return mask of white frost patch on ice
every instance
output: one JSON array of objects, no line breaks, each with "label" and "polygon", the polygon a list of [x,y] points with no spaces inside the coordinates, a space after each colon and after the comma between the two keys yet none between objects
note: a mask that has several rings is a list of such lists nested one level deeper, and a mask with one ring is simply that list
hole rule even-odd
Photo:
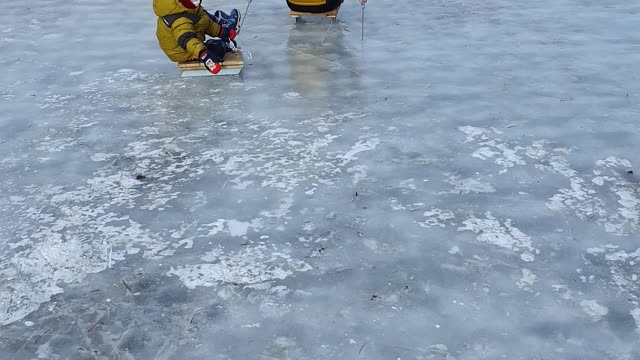
[{"label": "white frost patch on ice", "polygon": [[363,245],[373,253],[382,254],[391,254],[396,253],[402,249],[396,246],[394,247],[389,244],[372,239],[368,238],[362,240]]},{"label": "white frost patch on ice", "polygon": [[538,278],[531,270],[527,269],[522,269],[521,272],[522,272],[522,276],[521,277],[516,284],[517,284],[517,286],[521,288],[521,289],[530,290],[531,286],[538,280]]},{"label": "white frost patch on ice", "polygon": [[197,222],[193,222],[188,224],[184,223],[180,225],[179,229],[177,229],[172,232],[171,232],[170,236],[175,239],[179,239],[183,237],[186,232],[191,229],[197,225]]},{"label": "white frost patch on ice", "polygon": [[[109,262],[122,260],[128,254],[139,253],[141,244],[146,248],[145,257],[153,258],[164,248],[153,234],[143,229],[140,225],[126,218],[118,217],[111,213],[103,214],[98,209],[95,214],[87,209],[77,208],[68,208],[69,214],[35,227],[24,240],[19,251],[0,263],[0,274],[5,280],[4,284],[13,290],[0,292],[0,324],[6,324],[20,319],[38,308],[40,303],[49,300],[50,296],[61,293],[62,289],[57,284],[61,282],[70,283],[84,278],[87,274],[100,272],[108,268]],[[86,240],[93,237],[104,241],[91,242]],[[64,212],[66,207],[59,209]]]},{"label": "white frost patch on ice", "polygon": [[377,252],[379,248],[378,242],[376,240],[370,239],[364,239],[363,242],[364,245],[370,250],[374,252]]},{"label": "white frost patch on ice", "polygon": [[632,309],[630,313],[634,320],[636,325],[637,329],[640,329],[640,308]]},{"label": "white frost patch on ice", "polygon": [[445,210],[436,208],[432,208],[431,210],[425,211],[423,215],[426,217],[426,221],[416,223],[422,227],[429,228],[435,226],[445,228],[449,222],[455,218],[454,213],[449,210]]},{"label": "white frost patch on ice", "polygon": [[523,252],[520,256],[521,260],[525,261],[526,262],[532,262],[535,260],[535,256],[533,253],[529,252]]},{"label": "white frost patch on ice", "polygon": [[[60,283],[81,281],[89,274],[102,271],[133,254],[153,259],[171,256],[179,246],[191,247],[195,238],[225,230],[237,235],[248,232],[247,224],[225,220],[197,227],[195,236],[184,238],[184,229],[166,229],[151,231],[130,216],[154,217],[161,210],[172,206],[184,183],[200,178],[208,169],[221,165],[230,153],[228,149],[216,149],[210,142],[211,131],[186,131],[175,131],[183,124],[171,114],[175,111],[149,103],[145,95],[138,99],[127,99],[128,110],[151,115],[162,114],[170,116],[151,126],[127,128],[124,133],[136,139],[116,154],[96,153],[87,155],[96,162],[110,160],[111,164],[103,164],[84,182],[59,186],[30,185],[28,181],[5,188],[16,196],[0,203],[2,210],[11,219],[3,219],[11,228],[0,225],[1,236],[11,238],[11,242],[1,246],[0,277],[5,291],[0,291],[0,326],[19,320],[62,291]],[[79,87],[83,94],[74,96],[58,95],[37,96],[38,105],[44,110],[40,125],[47,126],[48,118],[65,119],[64,128],[50,128],[47,135],[33,141],[28,148],[47,152],[62,151],[76,145],[86,129],[98,123],[90,115],[94,105],[79,108],[71,105],[81,96],[111,112],[110,106],[122,104],[122,81],[133,80],[130,89],[146,90],[140,81],[156,78],[134,71],[124,70]],[[301,174],[307,171],[316,176],[330,177],[342,171],[318,152],[336,136],[327,135],[319,139],[314,131],[291,140],[287,146],[305,150],[309,160],[301,169]],[[329,128],[360,115],[346,114],[342,117],[330,113],[315,124]],[[12,166],[38,159],[24,155],[15,159],[6,156],[0,160],[0,166]],[[285,147],[266,161],[286,158],[290,149]],[[299,157],[292,161],[275,164],[273,168],[278,170],[287,169],[289,164],[298,164]],[[260,155],[264,148],[259,144],[243,153]],[[193,151],[192,143],[207,144],[207,152]],[[255,229],[261,222],[253,219],[250,226]],[[282,178],[291,177],[291,173],[282,171]],[[147,179],[136,179],[136,174],[144,174]],[[155,86],[152,91],[162,92],[161,87]],[[267,135],[265,142],[275,139]],[[306,179],[293,176],[298,182]],[[248,144],[254,138],[244,138]],[[226,125],[215,122],[214,127]],[[264,129],[256,129],[257,135]],[[234,105],[221,104],[226,108]],[[166,131],[169,122],[171,129]]]},{"label": "white frost patch on ice", "polygon": [[75,98],[70,95],[48,95],[44,97],[39,99],[41,109],[58,109],[67,107],[69,105],[69,101]]},{"label": "white frost patch on ice", "polygon": [[570,167],[565,155],[570,154],[570,149],[565,148],[551,147],[546,141],[537,141],[528,146],[522,146],[513,142],[509,142],[495,138],[495,134],[502,133],[492,130],[467,126],[458,128],[468,136],[464,143],[476,141],[480,147],[472,153],[472,156],[484,160],[494,159],[495,164],[504,166],[500,173],[506,172],[508,168],[518,165],[523,166],[528,164],[523,157],[527,157],[534,160],[536,168],[547,171],[551,171],[566,176],[574,176],[577,172]]},{"label": "white frost patch on ice", "polygon": [[458,228],[459,231],[469,230],[479,235],[476,238],[478,241],[495,245],[512,251],[521,253],[520,257],[523,261],[528,262],[533,261],[535,256],[540,251],[532,247],[531,238],[512,225],[511,219],[499,220],[492,216],[490,212],[486,212],[484,218],[479,218],[473,215],[462,222],[463,226]]},{"label": "white frost patch on ice", "polygon": [[495,163],[504,167],[504,169],[513,167],[516,165],[526,165],[526,163],[522,157],[517,154],[517,153],[521,148],[512,149],[503,144],[498,144],[492,141],[485,143],[493,147],[482,147],[472,153],[472,156],[483,160],[487,160],[493,157]]},{"label": "white frost patch on ice", "polygon": [[[417,188],[416,184],[415,183],[415,179],[411,178],[411,179],[404,180],[400,182],[399,186],[401,189],[405,189],[416,190]],[[409,192],[403,191],[404,194],[408,193]]]},{"label": "white frost patch on ice", "polygon": [[[0,277],[8,290],[0,292],[0,326],[19,320],[62,291],[60,284],[80,281],[89,274],[103,271],[132,254],[138,254],[150,260],[173,255],[179,246],[192,247],[194,236],[175,243],[175,236],[183,237],[185,229],[165,229],[159,232],[151,231],[130,217],[128,209],[142,209],[158,211],[171,205],[171,201],[181,193],[175,190],[183,183],[199,177],[208,168],[218,165],[223,159],[224,151],[215,149],[202,153],[185,151],[177,144],[192,141],[194,136],[200,136],[204,142],[208,134],[195,135],[189,134],[179,138],[149,138],[147,132],[138,129],[130,131],[138,140],[125,146],[121,154],[94,153],[92,160],[120,160],[97,169],[89,179],[74,187],[26,185],[13,191],[15,195],[8,204],[7,214],[11,214],[17,226],[11,229],[13,241],[4,248],[4,255],[0,262]],[[71,143],[69,138],[56,134],[35,144],[42,150],[50,151],[62,149]],[[230,234],[246,234],[248,226],[239,222],[221,222],[221,226],[226,224]],[[197,236],[207,236],[206,231],[216,234],[215,223],[210,226],[203,225],[196,230],[202,232]],[[77,128],[87,121],[78,118],[71,128]],[[145,181],[137,180],[135,175],[142,173],[148,175]],[[255,227],[259,224],[253,221],[250,226]]]},{"label": "white frost patch on ice", "polygon": [[572,151],[568,148],[552,147],[545,141],[536,141],[530,146],[526,147],[526,155],[530,158],[536,161],[535,164],[536,168],[545,171],[549,171],[568,177],[576,176],[577,172],[571,168],[566,156]]},{"label": "white frost patch on ice", "polygon": [[291,276],[296,272],[303,272],[311,270],[311,266],[303,261],[294,259],[285,251],[278,250],[275,246],[258,245],[254,247],[246,247],[241,250],[227,254],[222,254],[218,252],[212,256],[208,254],[203,257],[204,261],[212,259],[216,262],[182,266],[171,270],[166,274],[178,276],[185,286],[192,289],[201,286],[214,286],[221,283],[254,284],[277,280],[281,280]]},{"label": "white frost patch on ice", "polygon": [[487,130],[487,129],[470,126],[462,126],[458,128],[458,129],[467,135],[467,136],[464,142],[466,143],[478,140],[485,140],[489,139],[489,135],[496,133],[502,133],[499,131],[494,129],[492,130]]},{"label": "white frost patch on ice", "polygon": [[288,92],[284,94],[283,97],[290,99],[295,99],[300,97],[301,95],[300,93],[296,92]]},{"label": "white frost patch on ice", "polygon": [[251,226],[251,224],[246,222],[243,222],[235,220],[228,220],[227,223],[230,235],[235,237],[247,235],[248,230]]},{"label": "white frost patch on ice", "polygon": [[259,214],[267,218],[284,219],[288,219],[287,214],[289,213],[290,209],[293,204],[293,198],[291,194],[289,196],[281,200],[280,203],[279,208],[277,209],[267,211],[263,211]]},{"label": "white frost patch on ice", "polygon": [[[450,358],[453,360],[453,358],[449,356],[449,350],[447,346],[443,344],[436,344],[431,346],[430,346],[428,350],[428,355],[427,359],[434,358],[438,358],[445,359]],[[438,328],[441,326],[437,325],[435,326]]]},{"label": "white frost patch on ice", "polygon": [[[591,177],[570,177],[570,188],[560,189],[559,193],[550,198],[546,205],[551,209],[558,211],[569,209],[575,212],[577,217],[586,221],[592,221],[603,227],[605,231],[618,235],[629,235],[640,230],[640,191],[634,184],[627,181],[617,169],[619,166],[631,167],[629,160],[610,157],[604,160],[596,161],[596,165],[603,169],[593,172],[598,175]],[[609,176],[600,176],[604,171],[609,171]],[[617,207],[611,205],[613,200],[617,203]]]},{"label": "white frost patch on ice", "polygon": [[610,168],[618,168],[623,167],[628,169],[632,168],[632,165],[630,161],[626,159],[623,159],[612,156],[609,157],[605,159],[596,161],[596,164],[601,167]]},{"label": "white frost patch on ice", "polygon": [[205,236],[211,237],[224,230],[225,220],[223,219],[218,219],[217,221],[210,223],[204,224],[203,223],[202,228],[207,230],[208,232]]},{"label": "white frost patch on ice", "polygon": [[212,237],[221,232],[225,232],[234,237],[239,237],[246,236],[250,228],[255,231],[260,229],[262,225],[260,219],[254,219],[249,222],[245,222],[232,219],[228,220],[224,219],[219,219],[213,223],[203,224],[197,230],[207,230],[205,237]]},{"label": "white frost patch on ice", "polygon": [[358,184],[361,180],[365,179],[367,175],[367,171],[368,167],[366,166],[361,165],[357,165],[347,169],[347,173],[352,174],[353,174],[353,178],[352,182],[354,186],[355,185]]},{"label": "white frost patch on ice", "polygon": [[547,141],[536,141],[526,147],[496,138],[496,131],[468,126],[463,126],[458,129],[467,135],[465,142],[476,141],[479,147],[471,156],[484,160],[493,159],[495,163],[503,166],[499,173],[505,173],[507,169],[516,165],[526,165],[523,156],[533,160],[534,165],[537,169],[560,175],[568,178],[570,186],[560,190],[548,200],[547,206],[554,211],[572,210],[579,219],[596,223],[607,232],[622,236],[637,233],[640,228],[640,189],[625,177],[626,170],[634,168],[629,160],[610,156],[605,159],[596,161],[595,165],[599,169],[594,169],[591,174],[581,174],[572,168],[567,158],[572,149],[551,146]]},{"label": "white frost patch on ice", "polygon": [[640,217],[640,199],[638,196],[638,190],[627,187],[617,187],[613,189],[616,194],[619,198],[618,202],[622,207],[618,209],[618,214],[629,222],[633,224],[638,224]]},{"label": "white frost patch on ice", "polygon": [[618,261],[625,262],[630,259],[633,261],[640,260],[640,248],[633,252],[629,253],[621,250],[615,251],[618,247],[614,245],[609,244],[603,248],[591,248],[587,249],[587,253],[594,255],[605,254],[605,259],[609,261]]},{"label": "white frost patch on ice", "polygon": [[486,147],[481,147],[473,152],[470,156],[484,160],[497,156],[500,153],[491,150],[490,148]]},{"label": "white frost patch on ice", "polygon": [[91,156],[91,160],[98,162],[109,160],[111,158],[115,156],[115,154],[100,153],[96,153]]},{"label": "white frost patch on ice", "polygon": [[592,178],[592,183],[599,186],[603,186],[604,184],[604,178],[599,176]]},{"label": "white frost patch on ice", "polygon": [[24,202],[27,198],[22,196],[10,195],[8,198],[12,205],[20,205],[24,203]]},{"label": "white frost patch on ice", "polygon": [[341,160],[341,165],[343,166],[357,159],[356,154],[366,151],[374,150],[382,141],[378,138],[365,138],[361,137],[359,141],[354,145],[353,145],[351,149],[345,153],[337,156],[336,158]]},{"label": "white frost patch on ice", "polygon": [[454,185],[454,189],[449,192],[450,193],[458,194],[479,193],[491,193],[496,191],[494,187],[489,183],[483,182],[479,180],[471,178],[466,178],[462,179],[455,176],[449,176],[447,182],[452,185]]},{"label": "white frost patch on ice", "polygon": [[574,209],[578,217],[584,220],[595,215],[604,216],[606,213],[603,201],[596,196],[597,192],[584,186],[584,180],[580,178],[570,178],[570,189],[561,189],[559,193],[550,198],[547,204],[548,207],[553,210],[559,211],[566,207]]},{"label": "white frost patch on ice", "polygon": [[401,204],[397,198],[391,198],[390,201],[390,206],[392,210],[396,211],[405,210],[406,208],[406,206]]},{"label": "white frost patch on ice", "polygon": [[76,144],[78,139],[68,138],[61,138],[63,139],[55,138],[51,138],[47,136],[43,140],[39,142],[41,145],[36,147],[36,150],[48,152],[58,152]]},{"label": "white frost patch on ice", "polygon": [[624,251],[620,251],[613,253],[608,254],[604,257],[608,260],[613,261],[623,261],[623,262],[629,259],[636,260],[640,259],[640,249],[639,249],[634,252],[630,253],[628,253]]},{"label": "white frost patch on ice", "polygon": [[[448,226],[457,226],[461,223],[465,226],[459,226],[456,230],[463,231],[471,231],[477,234],[476,239],[482,243],[486,243],[504,248],[520,254],[520,259],[525,262],[534,262],[535,256],[541,252],[532,246],[531,238],[512,225],[512,219],[503,220],[497,219],[489,212],[485,213],[484,218],[472,215],[462,221],[456,219],[456,215],[449,210],[433,208],[424,212],[425,220],[421,222],[416,222],[419,226],[427,228],[436,226],[444,228]],[[400,205],[395,205],[395,207],[403,207]]]},{"label": "white frost patch on ice", "polygon": [[599,321],[603,317],[608,314],[608,308],[599,304],[594,300],[584,300],[579,303],[585,313],[590,316],[593,321]]},{"label": "white frost patch on ice", "polygon": [[501,131],[494,129],[489,130],[470,126],[464,126],[457,128],[467,135],[465,143],[477,141],[480,147],[473,152],[471,156],[484,160],[494,159],[495,164],[503,166],[502,174],[509,168],[519,165],[526,165],[526,163],[521,155],[518,153],[525,149],[519,146],[513,146],[503,141],[492,139],[494,135],[503,133]]},{"label": "white frost patch on ice", "polygon": [[551,286],[554,292],[558,293],[561,298],[565,300],[569,300],[573,299],[573,293],[569,288],[567,285],[564,285],[556,284]]},{"label": "white frost patch on ice", "polygon": [[348,151],[337,158],[326,153],[326,148],[339,136],[328,133],[341,123],[364,116],[362,113],[347,113],[338,115],[332,112],[328,112],[317,117],[302,121],[296,125],[307,129],[307,131],[285,127],[282,121],[271,119],[253,119],[246,127],[250,130],[237,139],[236,147],[227,151],[230,156],[220,166],[220,170],[226,175],[231,177],[230,181],[236,188],[241,189],[258,184],[262,187],[269,187],[288,193],[310,180],[319,183],[331,185],[338,175],[344,172],[343,166],[355,159],[354,155],[374,147],[380,140],[371,139],[361,140]]},{"label": "white frost patch on ice", "polygon": [[99,124],[99,122],[88,122],[90,123],[85,123],[77,125],[77,128],[86,128],[91,127],[97,124]]},{"label": "white frost patch on ice", "polygon": [[501,165],[505,168],[513,167],[516,165],[526,165],[526,163],[522,157],[518,155],[518,151],[522,149],[521,147],[516,147],[512,149],[508,147],[504,144],[496,144],[495,147],[501,151],[502,157],[496,157],[495,162],[496,164]]},{"label": "white frost patch on ice", "polygon": [[259,328],[261,327],[261,323],[255,323],[253,324],[249,324],[243,325],[240,327],[245,328]]},{"label": "white frost patch on ice", "polygon": [[[587,249],[587,253],[595,257],[603,258],[609,262],[609,283],[617,287],[619,291],[629,292],[632,301],[639,301],[637,294],[640,284],[638,284],[638,274],[630,272],[630,269],[634,269],[640,260],[640,248],[632,252],[621,250],[615,245],[608,244],[603,247]],[[583,276],[583,281],[587,280]]]}]

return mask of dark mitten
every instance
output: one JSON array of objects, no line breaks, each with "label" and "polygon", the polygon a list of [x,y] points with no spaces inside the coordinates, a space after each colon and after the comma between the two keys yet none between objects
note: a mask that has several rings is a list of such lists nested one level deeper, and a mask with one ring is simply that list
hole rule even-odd
[{"label": "dark mitten", "polygon": [[210,39],[205,42],[205,45],[210,54],[216,62],[223,62],[226,52],[231,51],[231,49],[227,42],[220,39]]}]

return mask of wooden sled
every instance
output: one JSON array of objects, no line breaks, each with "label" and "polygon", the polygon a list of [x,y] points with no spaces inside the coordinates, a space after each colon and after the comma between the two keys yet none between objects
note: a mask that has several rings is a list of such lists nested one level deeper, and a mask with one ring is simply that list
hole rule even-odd
[{"label": "wooden sled", "polygon": [[291,10],[289,14],[289,18],[294,18],[296,22],[298,22],[302,16],[323,16],[329,19],[334,19],[337,17],[340,7],[339,5],[337,8],[331,11],[322,13],[317,13],[299,12]]},{"label": "wooden sled", "polygon": [[243,56],[241,52],[227,52],[225,55],[224,60],[221,64],[222,68],[219,73],[214,75],[207,70],[203,63],[198,60],[193,60],[181,63],[178,63],[178,70],[180,71],[181,77],[215,76],[228,75],[235,75],[239,74],[244,66]]}]

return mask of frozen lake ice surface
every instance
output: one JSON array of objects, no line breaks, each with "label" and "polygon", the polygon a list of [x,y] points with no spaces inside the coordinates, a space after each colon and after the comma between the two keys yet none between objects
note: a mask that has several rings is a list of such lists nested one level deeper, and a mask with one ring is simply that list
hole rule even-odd
[{"label": "frozen lake ice surface", "polygon": [[237,41],[252,54],[240,76],[183,78],[157,45],[151,0],[33,1],[3,3],[0,44],[0,360],[345,359],[389,360],[430,359],[640,359],[640,103],[640,3],[634,1],[372,0],[366,5],[364,43],[361,39],[361,7],[353,0],[345,0],[336,21],[314,17],[294,23],[283,0],[243,1],[202,4],[209,9],[240,9],[246,19]]}]

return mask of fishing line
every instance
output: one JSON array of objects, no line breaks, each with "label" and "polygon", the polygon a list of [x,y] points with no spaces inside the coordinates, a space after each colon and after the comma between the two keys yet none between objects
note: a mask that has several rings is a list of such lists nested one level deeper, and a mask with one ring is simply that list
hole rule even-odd
[{"label": "fishing line", "polygon": [[287,48],[289,49],[305,55],[315,58],[323,60],[330,63],[337,64],[354,73],[362,77],[371,80],[376,81],[378,80],[369,77],[345,65],[339,62],[326,59],[322,57],[310,54],[294,48],[290,47]]}]

